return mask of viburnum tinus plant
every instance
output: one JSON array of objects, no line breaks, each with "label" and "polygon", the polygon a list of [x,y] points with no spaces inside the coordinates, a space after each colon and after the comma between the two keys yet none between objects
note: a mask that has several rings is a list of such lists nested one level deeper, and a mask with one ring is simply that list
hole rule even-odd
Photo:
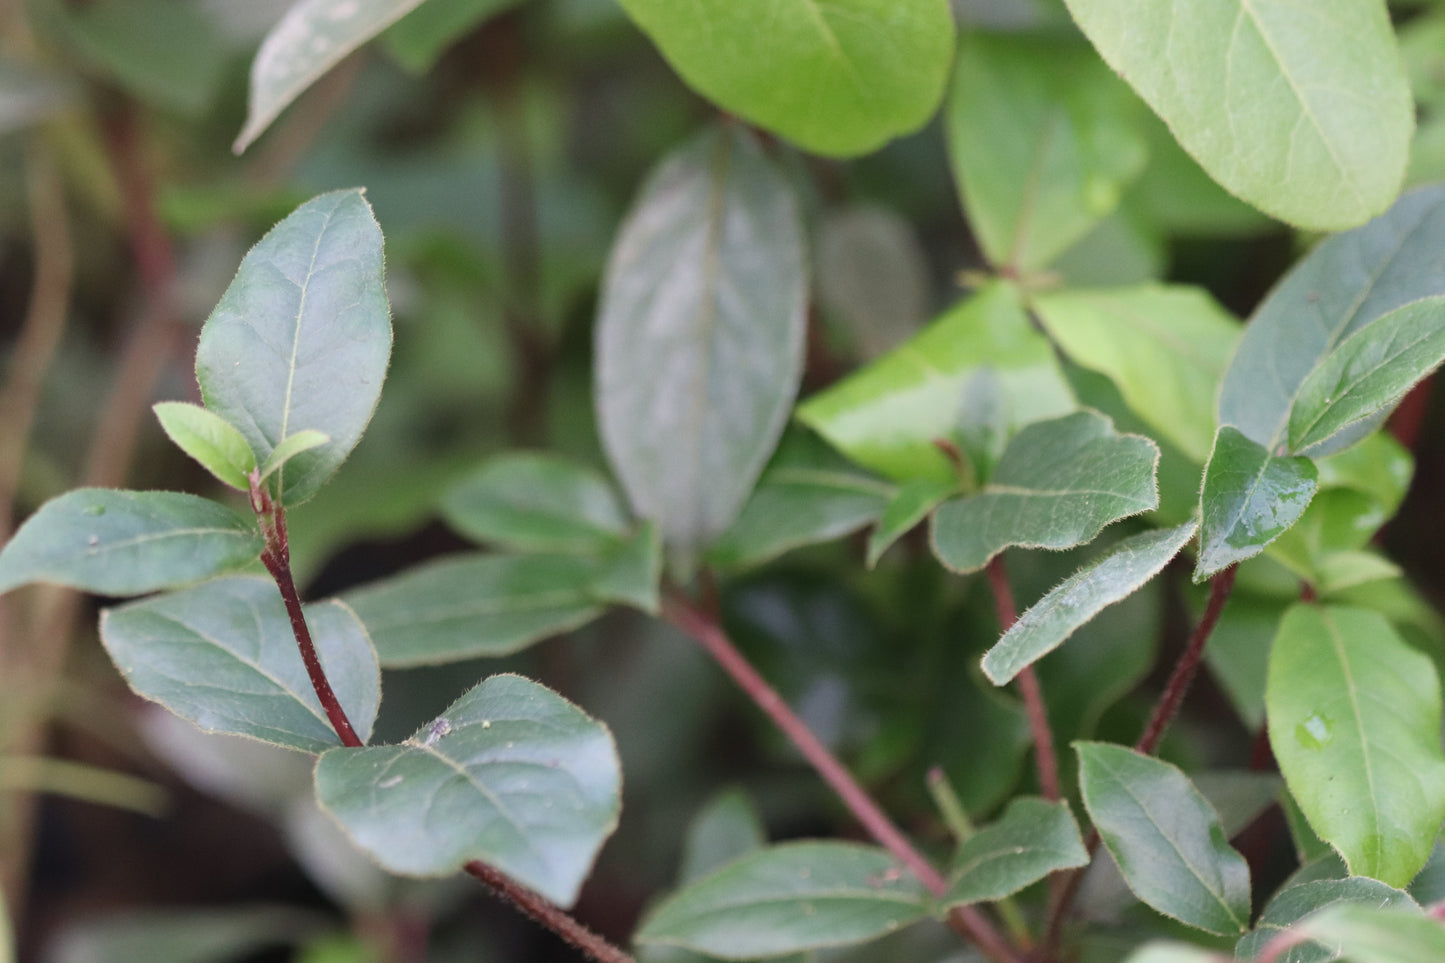
[{"label": "viburnum tinus plant", "polygon": [[[851,833],[771,843],[747,795],[723,794],[697,816],[677,888],[657,895],[630,938],[644,960],[774,958],[1203,961],[1445,960],[1445,783],[1437,629],[1372,538],[1397,511],[1411,474],[1411,453],[1380,428],[1395,406],[1445,359],[1445,185],[1402,190],[1416,124],[1445,103],[1437,72],[1412,86],[1382,1],[1074,0],[1022,16],[1036,31],[1000,32],[969,2],[961,35],[945,0],[623,0],[622,7],[687,85],[726,113],[664,156],[631,204],[600,280],[592,367],[596,422],[613,477],[553,452],[500,453],[454,484],[437,506],[452,530],[487,549],[448,555],[330,598],[302,602],[292,571],[287,513],[318,493],[359,443],[380,397],[393,342],[380,227],[361,189],[327,192],[299,206],[253,247],[200,333],[194,368],[203,404],[161,402],[154,411],[169,438],[236,494],[226,503],[178,492],[80,488],[44,503],[0,550],[0,592],[42,580],[128,601],[103,611],[99,636],[131,689],[201,727],[315,755],[315,802],[381,868],[406,877],[471,873],[596,961],[633,958],[567,915],[620,814],[622,772],[612,734],[584,708],[520,674],[490,674],[400,742],[372,743],[383,669],[505,656],[625,606],[695,639],[837,795]],[[857,157],[929,122],[942,104],[951,173],[987,269],[966,277],[967,293],[919,333],[797,402],[811,353],[808,169],[798,156]],[[883,676],[947,698],[830,699],[821,685],[790,706],[733,638],[727,620],[756,635],[796,617],[817,647],[800,658],[823,678],[861,629],[844,612],[780,608],[748,574],[788,552],[868,530],[844,579],[893,599],[901,645],[923,652],[912,676]],[[1259,217],[1241,202],[1318,238],[1242,324],[1200,287],[1149,280],[1075,284],[1100,230],[1147,233],[1150,213],[1184,207],[1180,220]],[[442,8],[441,0],[301,0],[269,33],[254,63],[243,150],[305,87],[404,14]],[[1251,772],[1166,743],[1204,661],[1257,740]],[[1278,803],[1296,869],[1266,891],[1233,838]],[[1153,610],[1166,594],[1191,626],[1135,716],[1100,721],[1155,662]],[[996,634],[954,633],[935,598],[952,590],[985,595]],[[903,829],[874,794],[881,783],[921,775],[910,787],[928,798]],[[1439,9],[1418,16],[1410,36],[1445,37]],[[1037,550],[1072,552],[1062,573]],[[1179,197],[1206,190],[1204,214]]]}]

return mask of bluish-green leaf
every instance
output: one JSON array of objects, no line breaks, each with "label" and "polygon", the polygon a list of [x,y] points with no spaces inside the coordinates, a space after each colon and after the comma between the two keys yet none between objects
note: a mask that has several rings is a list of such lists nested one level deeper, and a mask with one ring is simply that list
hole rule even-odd
[{"label": "bluish-green leaf", "polygon": [[0,552],[0,594],[33,581],[51,582],[105,595],[134,595],[177,586],[242,568],[259,558],[264,543],[255,522],[223,506],[189,494],[166,492],[138,492],[103,489],[76,489],[47,502],[25,522]]},{"label": "bluish-green leaf", "polygon": [[[340,744],[310,681],[278,589],[270,580],[257,577],[232,577],[108,610],[101,615],[101,638],[109,655],[133,690],[210,732],[233,733],[313,754]],[[363,740],[369,737],[381,696],[376,654],[360,621],[348,607],[334,600],[307,605],[303,610],[325,673],[353,728]]]},{"label": "bluish-green leaf", "polygon": [[1434,914],[1424,914],[1401,908],[1381,908],[1347,904],[1329,908],[1302,921],[1294,927],[1295,932],[1325,945],[1339,948],[1341,959],[1357,963],[1435,963],[1445,957],[1445,927]]},{"label": "bluish-green leaf", "polygon": [[590,581],[589,590],[594,599],[604,602],[614,602],[631,606],[651,614],[656,614],[660,606],[660,584],[663,562],[662,548],[655,526],[651,523],[643,523],[632,536],[618,545],[598,560],[596,573]]},{"label": "bluish-green leaf", "polygon": [[1083,411],[1026,427],[1010,442],[988,485],[979,494],[950,500],[938,509],[933,519],[932,544],[940,560],[954,571],[969,572],[983,568],[993,556],[1010,546],[1062,549],[1089,542],[1111,522],[1152,509],[1159,504],[1155,474],[1160,449],[1146,437],[1116,433],[1111,420],[1095,412]]},{"label": "bluish-green leaf", "polygon": [[929,515],[937,505],[958,489],[957,482],[943,482],[930,478],[920,478],[904,484],[885,506],[868,540],[866,562],[869,568],[874,567],[881,556],[891,545]]},{"label": "bluish-green leaf", "polygon": [[181,402],[161,402],[152,407],[168,438],[225,484],[242,491],[249,490],[248,474],[256,468],[255,457],[244,437],[230,423],[197,405]]},{"label": "bluish-green leaf", "polygon": [[1192,521],[1178,527],[1141,533],[1124,540],[1056,587],[1026,611],[987,653],[981,663],[986,676],[996,685],[1005,685],[1024,669],[1063,643],[1070,635],[1106,607],[1125,598],[1156,576],[1193,536],[1197,526]]},{"label": "bluish-green leaf", "polygon": [[[1291,886],[1280,891],[1265,908],[1251,932],[1242,937],[1236,946],[1236,957],[1241,960],[1255,960],[1269,941],[1281,934],[1285,929],[1311,914],[1335,905],[1352,904],[1388,908],[1417,908],[1415,901],[1406,893],[1367,877],[1353,877],[1340,880],[1322,880]],[[1312,942],[1295,945],[1275,959],[1275,963],[1329,963],[1340,958],[1336,949]]]},{"label": "bluish-green leaf", "polygon": [[823,947],[844,946],[876,938],[923,917],[927,911],[927,891],[882,848],[830,841],[790,843],[767,848],[737,860],[672,895],[650,913],[634,937],[639,942],[683,946],[724,959],[743,960]]},{"label": "bluish-green leaf", "polygon": [[1395,886],[1405,886],[1427,860],[1445,812],[1445,758],[1440,747],[1441,689],[1433,662],[1402,640],[1384,617],[1370,610],[1303,604],[1288,610],[1271,650],[1266,695],[1270,743],[1291,791],[1314,831],[1342,854],[1352,874],[1372,877]]},{"label": "bluish-green leaf", "polygon": [[201,331],[195,368],[207,408],[242,431],[259,462],[265,463],[282,440],[308,429],[325,433],[331,441],[296,455],[276,474],[282,503],[288,507],[310,498],[335,471],[358,442],[378,401],[390,354],[391,325],[383,277],[382,233],[360,190],[326,193],[300,206],[253,247]]},{"label": "bluish-green leaf", "polygon": [[700,0],[682,6],[672,0],[621,0],[623,7],[690,87],[728,111],[777,133],[813,153],[840,157],[868,153],[894,137],[917,130],[933,115],[941,99],[951,63],[955,30],[946,0]]},{"label": "bluish-green leaf", "polygon": [[1314,0],[1308,7],[1255,0],[1223,0],[1204,4],[1178,0],[1066,0],[1075,20],[1104,58],[1169,125],[1176,138],[1222,186],[1275,217],[1310,230],[1349,228],[1387,209],[1401,186],[1413,127],[1413,104],[1387,12],[1379,0]]},{"label": "bluish-green leaf", "polygon": [[539,640],[577,628],[602,613],[591,587],[598,566],[590,560],[569,556],[517,556],[470,554],[446,558],[412,567],[401,574],[348,592],[343,599],[356,611],[371,635],[382,663],[387,666],[436,664],[483,656],[497,656],[515,652]]},{"label": "bluish-green leaf", "polygon": [[1085,807],[1131,890],[1147,905],[1188,925],[1221,935],[1236,935],[1247,927],[1250,914],[1249,867],[1239,853],[1229,846],[1216,813],[1177,767],[1119,746],[1101,743],[1075,742],[1080,762],[1080,784]]},{"label": "bluish-green leaf", "polygon": [[790,186],[746,129],[715,125],[668,157],[648,180],[615,241],[604,279],[596,331],[595,392],[601,434],[608,457],[638,516],[656,521],[665,543],[688,554],[722,532],[736,517],[782,431],[801,376],[807,278],[802,227]]},{"label": "bluish-green leaf", "polygon": [[1067,803],[1028,797],[1014,799],[998,822],[979,830],[962,845],[953,861],[949,891],[939,900],[942,907],[1003,899],[1058,870],[1086,866],[1090,859]]},{"label": "bluish-green leaf", "polygon": [[605,726],[547,688],[516,675],[498,675],[477,685],[400,745],[336,749],[323,754],[315,770],[317,800],[359,846],[390,872],[416,876],[446,876],[479,859],[564,907],[571,906],[601,844],[616,826],[620,808],[620,767],[613,739]]},{"label": "bluish-green leaf", "polygon": [[1228,425],[1220,427],[1205,473],[1201,493],[1200,552],[1193,579],[1199,583],[1233,564],[1255,556],[1299,520],[1315,493],[1318,473],[1310,458],[1278,456]]},{"label": "bluish-green leaf", "polygon": [[518,4],[523,0],[426,0],[406,15],[394,23],[383,35],[383,41],[390,54],[410,72],[423,73],[431,69],[452,44],[476,29],[490,17]]}]

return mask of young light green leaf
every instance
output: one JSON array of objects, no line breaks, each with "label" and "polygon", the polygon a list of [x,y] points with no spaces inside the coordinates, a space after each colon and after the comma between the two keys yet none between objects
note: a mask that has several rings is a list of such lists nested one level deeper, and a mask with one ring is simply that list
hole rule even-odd
[{"label": "young light green leaf", "polygon": [[383,275],[382,234],[360,190],[326,193],[300,206],[253,247],[202,329],[195,370],[207,408],[242,431],[259,462],[267,464],[274,449],[289,437],[310,429],[329,435],[329,442],[296,455],[278,471],[276,487],[287,508],[308,499],[341,464],[360,439],[379,397],[391,349],[391,328]]},{"label": "young light green leaf", "polygon": [[1253,314],[1224,379],[1219,400],[1219,423],[1231,425],[1272,452],[1287,440],[1292,408],[1305,380],[1336,347],[1360,329],[1408,303],[1445,294],[1445,186],[1435,185],[1407,193],[1384,215],[1363,226],[1326,240],[1293,268]]},{"label": "young light green leaf", "polygon": [[615,745],[607,727],[544,686],[515,675],[497,675],[476,686],[400,745],[332,750],[321,755],[314,774],[318,801],[360,848],[391,872],[412,876],[446,876],[479,859],[564,907],[571,906],[599,848],[616,826],[620,808],[620,766]]},{"label": "young light green leaf", "polygon": [[920,478],[904,484],[886,505],[868,539],[866,565],[870,568],[874,567],[881,556],[892,544],[922,521],[939,504],[958,489],[957,483],[940,481],[930,478]]},{"label": "young light green leaf", "polygon": [[1387,209],[1401,186],[1413,130],[1413,104],[1387,12],[1379,0],[1317,0],[1306,10],[1290,4],[1267,4],[1244,0],[1200,4],[1171,0],[1066,0],[1076,22],[1110,64],[1167,123],[1180,142],[1223,187],[1274,216],[1305,229],[1330,230],[1353,226]]},{"label": "young light green leaf", "polygon": [[313,428],[307,428],[285,438],[266,457],[266,464],[261,466],[261,480],[263,481],[275,474],[280,467],[303,452],[320,447],[331,440],[331,436]]},{"label": "young light green leaf", "polygon": [[1250,912],[1249,867],[1241,855],[1229,846],[1215,812],[1177,767],[1119,746],[1088,742],[1075,742],[1080,764],[1080,785],[1085,807],[1130,889],[1148,906],[1185,924],[1219,935],[1235,935],[1247,928]]},{"label": "young light green leaf", "polygon": [[[1271,940],[1280,935],[1285,929],[1311,914],[1335,905],[1348,904],[1371,906],[1381,908],[1419,908],[1414,899],[1404,892],[1367,877],[1353,877],[1340,880],[1322,880],[1291,886],[1280,891],[1269,903],[1257,921],[1253,930],[1240,939],[1236,946],[1236,959],[1254,960]],[[1311,942],[1296,944],[1286,953],[1276,958],[1276,963],[1328,963],[1340,957],[1334,948]]]},{"label": "young light green leaf", "polygon": [[962,572],[979,571],[994,556],[1009,546],[1062,549],[1089,542],[1107,525],[1122,518],[1153,509],[1159,502],[1154,472],[1159,458],[1159,447],[1143,436],[1119,434],[1109,419],[1093,411],[1083,411],[1028,426],[1011,440],[988,485],[979,494],[950,500],[939,508],[933,517],[932,544],[936,555],[948,568]]},{"label": "young light green leaf", "polygon": [[743,960],[817,948],[851,945],[873,939],[922,918],[927,912],[927,891],[883,849],[842,842],[792,842],[767,848],[743,857],[672,895],[650,913],[634,937],[639,942],[682,946],[724,959]]},{"label": "young light green leaf", "polygon": [[1317,471],[1310,458],[1277,456],[1228,425],[1220,427],[1205,472],[1201,493],[1200,552],[1193,579],[1201,583],[1228,566],[1255,556],[1299,520],[1313,497],[1317,486]]},{"label": "young light green leaf", "polygon": [[166,492],[137,492],[88,488],[74,490],[45,503],[25,522],[0,552],[0,593],[34,581],[56,583],[99,594],[115,596],[134,595],[182,585],[245,567],[258,558],[265,544],[254,522],[219,504],[189,494]]},{"label": "young light green leaf", "polygon": [[1241,333],[1238,322],[1201,289],[1151,284],[1123,288],[1053,292],[1039,296],[1035,302],[1036,312],[1055,341],[1074,362],[1110,377],[1131,409],[1165,440],[1172,442],[1198,465],[1208,458],[1215,432],[1214,409],[1218,384]]},{"label": "young light green leaf", "polygon": [[591,587],[598,568],[593,561],[569,556],[513,556],[470,554],[435,560],[347,593],[343,598],[357,613],[373,638],[382,664],[389,667],[437,664],[484,656],[498,656],[512,653],[540,640],[579,627],[602,613]]},{"label": "young light green leaf", "polygon": [[917,130],[933,115],[940,101],[952,61],[954,28],[946,0],[853,0],[845,4],[815,0],[700,0],[683,7],[670,0],[622,0],[622,6],[689,86],[724,109],[786,138],[809,152],[838,157],[869,153],[894,137]]},{"label": "young light green leaf", "polygon": [[985,675],[996,685],[1005,685],[1023,670],[1062,644],[1070,635],[1106,607],[1124,599],[1156,576],[1193,536],[1198,525],[1192,521],[1178,527],[1141,533],[1125,539],[1062,583],[1029,608],[986,654],[981,663]]},{"label": "young light green leaf", "polygon": [[1351,904],[1331,907],[1296,924],[1294,932],[1319,943],[1339,950],[1340,958],[1356,963],[1434,963],[1445,958],[1445,926],[1433,915],[1414,912],[1405,908],[1381,908]]},{"label": "young light green leaf", "polygon": [[[308,677],[280,594],[270,580],[257,577],[231,577],[104,611],[100,624],[101,639],[110,656],[133,690],[207,731],[236,734],[304,752],[317,753],[340,744]],[[375,652],[360,621],[348,607],[334,600],[309,604],[304,611],[323,669],[357,734],[368,739],[380,702],[380,679]]]},{"label": "young light green leaf", "polygon": [[659,588],[663,562],[663,553],[655,525],[649,522],[642,524],[634,534],[598,560],[598,568],[590,584],[590,595],[602,602],[614,602],[631,606],[649,614],[657,614],[660,606]]},{"label": "young light green leaf", "polygon": [[783,429],[801,374],[807,280],[802,227],[791,187],[744,128],[714,126],[668,157],[649,179],[620,232],[605,275],[596,332],[595,393],[603,445],[637,515],[657,522],[665,543],[688,553],[722,532],[735,519]]},{"label": "young light green leaf", "polygon": [[1445,360],[1445,295],[1414,302],[1385,315],[1356,332],[1332,350],[1301,384],[1290,414],[1288,433],[1290,450],[1307,453],[1356,424],[1396,404],[1412,386]]},{"label": "young light green leaf", "polygon": [[238,155],[263,132],[291,102],[342,59],[423,2],[419,0],[298,0],[271,29],[262,43],[251,68],[247,119],[232,148]]},{"label": "young light green leaf", "polygon": [[477,28],[490,17],[519,4],[523,0],[427,0],[390,26],[381,38],[389,53],[407,70],[419,74],[429,71],[453,43]]},{"label": "young light green leaf", "polygon": [[1142,171],[1147,156],[1140,105],[1129,89],[1087,47],[1070,38],[968,31],[962,34],[947,109],[949,154],[969,220],[990,263],[1027,273],[1046,266],[1115,209],[1124,188]]},{"label": "young light green leaf", "polygon": [[972,375],[987,367],[1000,385],[1011,428],[1065,414],[1078,408],[1047,339],[1032,328],[1017,287],[1004,282],[989,283],[904,344],[798,407],[797,417],[855,461],[901,483],[925,476],[941,482],[958,481],[956,470],[934,442],[952,437],[958,428],[960,399]]},{"label": "young light green leaf", "polygon": [[613,487],[599,472],[572,460],[546,453],[508,453],[492,459],[452,487],[444,498],[441,511],[448,524],[466,537],[516,551],[597,554],[614,549],[628,533],[629,521]]},{"label": "young light green leaf", "polygon": [[179,447],[225,484],[242,491],[249,491],[248,475],[256,468],[255,456],[243,435],[227,421],[197,405],[181,402],[161,402],[152,407],[167,436]]},{"label": "young light green leaf", "polygon": [[1314,830],[1341,854],[1354,875],[1370,876],[1394,886],[1405,886],[1426,862],[1445,813],[1445,757],[1440,749],[1441,691],[1434,665],[1428,657],[1410,647],[1380,614],[1362,609],[1300,604],[1289,610],[1280,626],[1270,656],[1266,693],[1270,743],[1290,790]]},{"label": "young light green leaf", "polygon": [[965,842],[954,859],[949,890],[940,900],[940,907],[946,908],[983,901],[996,901],[1007,897],[1057,870],[1086,866],[1089,859],[1068,804],[1021,796],[1012,802],[999,821],[978,831]]}]

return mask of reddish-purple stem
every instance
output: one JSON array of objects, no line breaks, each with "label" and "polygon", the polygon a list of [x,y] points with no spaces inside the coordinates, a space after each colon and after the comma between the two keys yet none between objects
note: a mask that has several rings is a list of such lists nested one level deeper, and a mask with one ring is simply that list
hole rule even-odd
[{"label": "reddish-purple stem", "polygon": [[484,883],[498,895],[598,963],[634,963],[633,957],[593,932],[539,894],[483,862],[474,860],[463,866],[466,872]]},{"label": "reddish-purple stem", "polygon": [[[1054,743],[1048,719],[1047,708],[1037,676],[1031,665],[1021,671],[1017,677],[1018,686],[1023,699],[1034,743],[1036,764],[1041,792],[1045,798],[1052,800],[1060,798],[1057,760]],[[1001,631],[1006,632],[1017,622],[1017,613],[1002,554],[990,559],[986,571]]]}]

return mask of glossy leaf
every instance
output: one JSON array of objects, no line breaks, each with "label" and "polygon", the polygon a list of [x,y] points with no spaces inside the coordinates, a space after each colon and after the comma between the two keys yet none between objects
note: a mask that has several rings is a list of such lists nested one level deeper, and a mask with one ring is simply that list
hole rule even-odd
[{"label": "glossy leaf", "polygon": [[1089,542],[1111,522],[1152,509],[1159,503],[1154,473],[1160,450],[1146,437],[1116,433],[1111,421],[1095,412],[1083,411],[1026,427],[1009,444],[990,481],[980,494],[949,500],[933,515],[932,540],[935,553],[948,568],[965,573],[983,568],[993,556],[1010,546],[1062,549]]},{"label": "glossy leaf", "polygon": [[893,138],[920,128],[937,109],[952,61],[954,28],[946,0],[703,0],[683,7],[671,0],[622,0],[622,6],[689,86],[725,110],[789,139],[808,152],[838,157],[868,153]]},{"label": "glossy leaf", "polygon": [[1415,383],[1445,360],[1445,297],[1434,297],[1415,302],[1387,314],[1351,335],[1334,349],[1303,381],[1291,411],[1288,432],[1291,451],[1310,451],[1380,411],[1393,407]]},{"label": "glossy leaf", "polygon": [[1058,870],[1085,866],[1090,861],[1067,803],[1022,796],[1014,800],[996,823],[979,830],[965,841],[954,859],[949,890],[940,900],[940,907],[1003,899]]},{"label": "glossy leaf", "polygon": [[986,654],[982,662],[984,674],[996,685],[1005,685],[1024,669],[1061,645],[1070,635],[1106,607],[1124,599],[1156,576],[1193,536],[1197,526],[1192,521],[1178,527],[1146,532],[1127,538],[1069,578],[1029,608]]},{"label": "glossy leaf", "polygon": [[471,539],[518,551],[595,554],[615,548],[628,531],[628,519],[611,484],[598,472],[558,455],[539,453],[510,453],[496,457],[452,487],[442,502],[443,515],[450,526]]},{"label": "glossy leaf", "polygon": [[160,402],[152,408],[167,435],[175,444],[225,484],[242,491],[249,491],[248,474],[256,468],[255,457],[244,437],[229,423],[198,405],[180,402]]},{"label": "glossy leaf", "polygon": [[298,0],[268,32],[251,67],[247,119],[232,148],[237,154],[245,150],[293,100],[348,55],[417,6],[423,0]]},{"label": "glossy leaf", "polygon": [[807,280],[802,229],[791,188],[750,134],[739,127],[712,127],[667,158],[647,182],[615,241],[604,280],[596,332],[595,393],[603,445],[637,515],[657,522],[666,544],[690,553],[723,531],[736,517],[783,429],[801,374]]},{"label": "glossy leaf", "polygon": [[1270,743],[1291,791],[1313,829],[1343,856],[1353,875],[1370,876],[1395,886],[1405,886],[1426,861],[1445,813],[1445,758],[1440,747],[1441,689],[1433,662],[1404,642],[1382,615],[1368,610],[1303,604],[1289,610],[1279,628],[1270,657],[1266,696]]},{"label": "glossy leaf", "polygon": [[1253,314],[1224,379],[1219,402],[1219,423],[1231,425],[1272,452],[1287,439],[1291,410],[1305,380],[1336,347],[1359,330],[1408,303],[1445,294],[1445,185],[1408,192],[1384,215],[1363,226],[1326,240],[1293,268]]},{"label": "glossy leaf", "polygon": [[[313,754],[339,744],[303,664],[281,596],[272,581],[257,577],[233,577],[104,611],[100,635],[108,653],[133,690],[207,731],[236,734]],[[380,681],[375,652],[360,621],[348,607],[334,600],[309,604],[303,609],[323,668],[357,735],[368,739],[380,700]]]},{"label": "glossy leaf", "polygon": [[1445,927],[1436,917],[1403,909],[1389,909],[1347,904],[1331,907],[1301,922],[1294,927],[1295,932],[1311,938],[1316,942],[1339,948],[1342,958],[1355,963],[1433,963],[1445,957]]},{"label": "glossy leaf", "polygon": [[382,234],[359,189],[326,193],[300,206],[251,249],[202,330],[195,365],[206,407],[242,431],[260,463],[268,462],[274,448],[290,436],[309,429],[329,435],[329,442],[296,455],[277,474],[281,502],[289,507],[309,498],[331,476],[359,441],[377,403],[390,354],[391,326],[383,276]]},{"label": "glossy leaf", "polygon": [[927,891],[884,850],[855,844],[831,842],[797,842],[770,847],[739,859],[670,896],[647,916],[634,938],[639,942],[683,946],[724,959],[743,960],[817,948],[848,945],[873,939],[923,917],[927,911]]},{"label": "glossy leaf", "polygon": [[599,559],[597,572],[590,581],[589,591],[598,601],[623,603],[655,616],[660,608],[659,588],[663,563],[662,549],[655,526],[645,522],[632,536]]},{"label": "glossy leaf", "polygon": [[56,583],[99,594],[116,596],[135,595],[185,584],[245,567],[259,557],[264,543],[255,522],[223,506],[189,494],[166,492],[138,492],[86,488],[73,490],[42,505],[0,550],[0,593],[34,581]]},{"label": "glossy leaf", "polygon": [[949,152],[968,218],[990,263],[1026,272],[1044,267],[1115,209],[1125,187],[1142,171],[1147,155],[1138,102],[1129,89],[1086,47],[1072,40],[970,31],[962,34],[947,109]]},{"label": "glossy leaf", "polygon": [[1149,284],[1126,288],[1066,291],[1041,295],[1034,304],[1038,315],[1059,346],[1076,363],[1109,376],[1131,409],[1163,439],[1170,441],[1198,464],[1207,460],[1215,433],[1215,404],[1218,385],[1240,334],[1239,324],[1204,291],[1190,287]]},{"label": "glossy leaf", "polygon": [[1242,198],[1278,218],[1307,229],[1328,230],[1354,226],[1387,209],[1401,186],[1413,127],[1412,101],[1389,20],[1378,0],[1318,0],[1308,8],[1234,0],[1204,5],[1171,0],[1067,0],[1073,18],[1106,60],[1168,124],[1178,140],[1218,182]]},{"label": "glossy leaf", "polygon": [[469,658],[510,654],[547,637],[575,629],[602,613],[590,589],[597,570],[593,561],[567,556],[515,556],[470,554],[450,557],[409,568],[401,574],[348,592],[343,598],[357,612],[370,633],[382,664],[390,667],[447,663]]},{"label": "glossy leaf", "polygon": [[606,726],[545,687],[516,675],[497,675],[472,688],[434,720],[400,745],[333,750],[322,755],[314,773],[318,800],[360,848],[391,872],[415,876],[449,876],[471,860],[481,860],[564,907],[571,906],[600,846],[616,826],[620,809],[620,767],[614,742]]},{"label": "glossy leaf", "polygon": [[432,69],[451,45],[476,29],[490,17],[519,4],[522,0],[426,0],[393,24],[383,35],[385,46],[392,56],[407,69],[417,74]]},{"label": "glossy leaf", "polygon": [[958,426],[960,400],[971,375],[990,368],[1006,401],[1008,425],[1014,427],[1065,414],[1077,407],[1048,341],[1032,328],[1016,287],[995,281],[960,303],[915,337],[843,381],[799,405],[796,416],[855,461],[901,483],[921,477],[946,482],[958,480],[955,468],[934,443],[952,437]]},{"label": "glossy leaf", "polygon": [[326,444],[330,441],[330,437],[322,432],[311,429],[306,429],[286,437],[273,449],[260,469],[260,479],[264,480],[281,468],[292,459],[302,453]]},{"label": "glossy leaf", "polygon": [[1147,905],[1185,924],[1219,935],[1237,934],[1247,927],[1250,913],[1249,867],[1239,853],[1229,846],[1216,813],[1177,767],[1119,746],[1078,741],[1075,746],[1080,760],[1080,784],[1085,806],[1130,889]]},{"label": "glossy leaf", "polygon": [[1314,496],[1318,473],[1309,458],[1288,458],[1277,455],[1225,424],[1214,439],[1214,450],[1204,471],[1204,485],[1199,494],[1199,561],[1194,570],[1194,580],[1199,583],[1232,565],[1255,556],[1298,521]]},{"label": "glossy leaf", "polygon": [[959,488],[956,483],[942,482],[929,478],[920,478],[903,485],[885,506],[868,540],[866,564],[870,568],[874,567],[881,556],[891,545],[921,522],[945,499]]},{"label": "glossy leaf", "polygon": [[[1415,901],[1404,892],[1367,877],[1352,877],[1340,880],[1323,880],[1291,886],[1280,891],[1265,908],[1251,932],[1242,937],[1236,947],[1236,958],[1243,960],[1254,960],[1269,942],[1290,926],[1311,914],[1332,906],[1349,904],[1388,908],[1417,908]],[[1298,944],[1276,958],[1276,963],[1328,963],[1340,957],[1334,948],[1310,942]]]}]

